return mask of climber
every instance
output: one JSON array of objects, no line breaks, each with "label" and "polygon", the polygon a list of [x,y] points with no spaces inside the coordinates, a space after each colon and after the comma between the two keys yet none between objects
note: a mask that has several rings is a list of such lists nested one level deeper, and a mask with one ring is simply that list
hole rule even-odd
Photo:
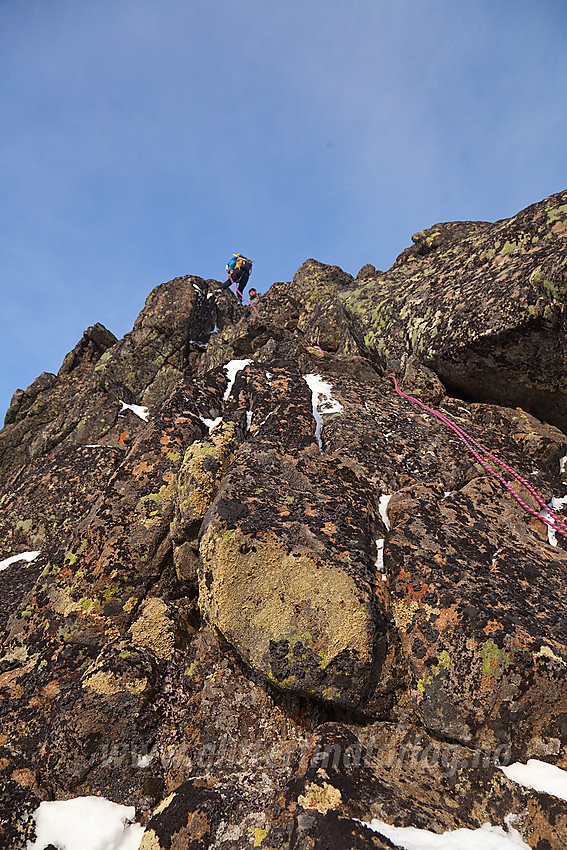
[{"label": "climber", "polygon": [[257,297],[257,292],[255,288],[250,288],[248,293],[250,301]]},{"label": "climber", "polygon": [[234,254],[232,258],[229,262],[226,267],[228,274],[228,280],[219,288],[224,291],[234,284],[237,291],[237,297],[242,302],[242,293],[248,281],[252,268],[252,261],[240,254]]}]

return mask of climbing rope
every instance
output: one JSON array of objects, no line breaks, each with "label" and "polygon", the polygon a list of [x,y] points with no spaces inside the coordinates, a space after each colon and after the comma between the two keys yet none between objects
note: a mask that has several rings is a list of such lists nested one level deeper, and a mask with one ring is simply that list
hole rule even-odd
[{"label": "climbing rope", "polygon": [[252,308],[258,317],[261,318],[256,308],[249,299],[244,296],[242,292],[238,289],[237,285],[234,281],[231,274],[229,272],[229,278],[234,286],[237,293],[241,299],[245,299],[246,301]]},{"label": "climbing rope", "polygon": [[306,339],[304,339],[304,342],[308,347],[318,349],[319,352],[321,357],[324,357],[324,353],[322,347],[317,344],[311,343]]},{"label": "climbing rope", "polygon": [[[514,470],[490,452],[481,444],[459,426],[443,414],[426,405],[418,399],[403,392],[399,387],[395,377],[390,374],[389,379],[393,381],[396,393],[401,397],[416,404],[429,413],[435,416],[456,433],[459,438],[482,466],[504,486],[524,509],[544,522],[555,531],[567,537],[567,524],[554,513],[529,483]],[[501,475],[489,465],[480,453],[501,466],[527,489],[534,497],[545,513],[539,513],[528,505]]]}]

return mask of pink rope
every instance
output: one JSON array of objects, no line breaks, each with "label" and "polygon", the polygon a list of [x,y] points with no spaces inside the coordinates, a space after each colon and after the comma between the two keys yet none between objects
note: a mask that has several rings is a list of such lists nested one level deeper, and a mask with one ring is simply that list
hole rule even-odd
[{"label": "pink rope", "polygon": [[318,349],[321,354],[322,357],[324,357],[324,353],[322,349],[319,345],[311,343],[307,340],[305,339],[304,341],[307,346],[313,348]]},{"label": "pink rope", "polygon": [[[453,430],[481,465],[504,486],[525,510],[543,521],[557,532],[567,537],[567,524],[554,513],[529,483],[514,470],[486,449],[483,445],[443,414],[426,405],[418,399],[407,394],[400,390],[396,378],[390,374],[389,378],[393,381],[395,390],[397,394],[409,401],[416,404],[429,413],[436,417]],[[549,516],[543,516],[528,505],[501,475],[493,469],[481,456],[480,452],[501,466],[527,489]]]},{"label": "pink rope", "polygon": [[244,296],[243,293],[239,290],[230,273],[229,272],[229,277],[231,282],[234,286],[236,291],[241,298],[246,300],[246,301],[252,308],[258,317],[261,318],[256,308],[249,299]]}]

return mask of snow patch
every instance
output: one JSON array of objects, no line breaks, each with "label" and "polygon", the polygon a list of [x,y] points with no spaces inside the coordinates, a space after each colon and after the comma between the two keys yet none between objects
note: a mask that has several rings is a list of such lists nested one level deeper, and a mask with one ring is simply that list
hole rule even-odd
[{"label": "snow patch", "polygon": [[135,817],[135,808],[114,803],[100,797],[88,796],[62,801],[43,801],[33,814],[36,824],[36,842],[27,842],[27,850],[41,850],[50,844],[62,850],[138,850],[144,831],[139,824],[131,823]]},{"label": "snow patch", "polygon": [[547,524],[548,536],[548,542],[553,546],[557,546],[557,533],[555,528],[552,524],[554,521],[554,517],[550,511],[557,513],[559,511],[567,504],[567,497],[553,497],[548,507],[550,510],[542,508],[539,514],[540,518]]},{"label": "snow patch", "polygon": [[560,472],[559,470],[560,475],[564,474],[567,467],[567,455],[564,456],[559,459],[560,468]]},{"label": "snow patch", "polygon": [[322,444],[321,433],[323,421],[322,416],[326,414],[339,413],[343,411],[343,406],[331,396],[332,385],[322,380],[320,376],[316,374],[311,373],[303,376],[312,393],[312,408],[314,417],[316,424],[316,436],[320,451],[323,451]]},{"label": "snow patch", "polygon": [[562,799],[567,801],[567,771],[553,765],[534,759],[529,759],[526,764],[517,762],[507,766],[500,767],[509,779],[528,788]]},{"label": "snow patch", "polygon": [[382,581],[387,582],[387,577],[384,565],[384,556],[383,552],[384,548],[384,538],[380,538],[375,540],[377,551],[377,558],[375,564],[377,572],[381,573],[382,577]]},{"label": "snow patch", "polygon": [[6,569],[12,564],[23,560],[29,562],[30,562],[40,555],[40,551],[35,551],[31,552],[24,552],[20,554],[12,556],[4,560],[0,561],[0,572]]},{"label": "snow patch", "polygon": [[552,510],[556,512],[562,509],[567,503],[567,496],[562,497],[553,497],[550,506]]},{"label": "snow patch", "polygon": [[478,829],[472,830],[465,828],[449,831],[439,834],[413,827],[394,827],[376,818],[364,825],[388,838],[395,845],[406,850],[428,850],[432,848],[436,850],[509,850],[520,847],[529,850],[529,846],[523,841],[519,832],[513,828],[507,818],[508,832],[504,831],[501,827],[485,824]]},{"label": "snow patch", "polygon": [[247,429],[246,427],[247,432],[249,431],[252,423],[253,416],[253,412],[252,410],[248,410],[246,414],[247,418]]},{"label": "snow patch", "polygon": [[556,547],[557,545],[557,536],[556,531],[550,523],[553,522],[553,518],[551,514],[547,508],[542,508],[539,513],[539,517],[547,524],[548,540],[549,544]]},{"label": "snow patch", "polygon": [[390,530],[390,522],[387,513],[387,508],[392,495],[382,494],[379,500],[379,513],[382,520],[385,526],[388,531]]},{"label": "snow patch", "polygon": [[148,421],[149,410],[147,406],[143,405],[128,404],[120,400],[122,407],[119,413],[121,414],[126,410],[130,410],[137,416],[144,421]]},{"label": "snow patch", "polygon": [[254,362],[250,359],[242,359],[240,360],[233,360],[223,366],[223,367],[227,373],[228,384],[223,397],[223,400],[228,400],[238,372]]},{"label": "snow patch", "polygon": [[383,550],[384,546],[384,538],[380,538],[375,540],[377,551],[377,558],[375,564],[378,571],[383,572],[384,570]]},{"label": "snow patch", "polygon": [[500,548],[494,552],[491,562],[491,567],[495,566],[498,555],[501,553],[502,549]]},{"label": "snow patch", "polygon": [[199,416],[200,421],[208,428],[209,433],[223,421],[223,418],[220,416],[214,419],[208,419],[200,415]]}]

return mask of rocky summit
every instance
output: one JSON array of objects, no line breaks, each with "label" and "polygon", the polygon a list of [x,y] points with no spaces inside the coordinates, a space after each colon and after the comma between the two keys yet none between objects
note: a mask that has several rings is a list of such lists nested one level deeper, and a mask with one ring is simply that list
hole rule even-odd
[{"label": "rocky summit", "polygon": [[213,281],[185,275],[153,289],[132,330],[121,341],[99,323],[88,328],[56,374],[44,373],[13,396],[0,437],[0,698],[0,845],[5,848],[64,846],[38,829],[44,802],[99,797],[133,809],[143,850],[391,848],[404,845],[405,828],[441,833],[464,829],[507,844],[547,850],[567,847],[567,793],[519,777],[519,769],[567,778],[567,544],[561,513],[567,491],[567,191],[499,222],[444,222],[419,233],[386,273],[366,264],[355,278],[336,267],[307,259],[290,282],[276,282],[248,307]]}]

